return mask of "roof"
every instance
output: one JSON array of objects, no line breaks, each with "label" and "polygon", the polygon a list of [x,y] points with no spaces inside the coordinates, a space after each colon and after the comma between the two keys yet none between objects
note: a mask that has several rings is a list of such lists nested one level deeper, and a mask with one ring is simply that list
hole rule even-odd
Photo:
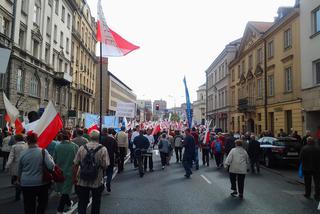
[{"label": "roof", "polygon": [[109,71],[108,70],[108,74],[114,78],[120,83],[124,86],[131,91],[133,90],[130,88],[125,84],[118,78],[113,74]]},{"label": "roof", "polygon": [[273,22],[263,22],[255,21],[251,21],[247,24],[249,24],[255,28],[259,33],[265,33],[273,24]]}]

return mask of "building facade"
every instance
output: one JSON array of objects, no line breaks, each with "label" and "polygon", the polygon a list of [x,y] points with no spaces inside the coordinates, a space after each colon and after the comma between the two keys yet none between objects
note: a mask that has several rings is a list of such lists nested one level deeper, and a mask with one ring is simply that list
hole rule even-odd
[{"label": "building facade", "polygon": [[95,19],[92,17],[90,9],[85,0],[76,0],[77,8],[73,15],[72,29],[71,50],[71,58],[72,64],[71,66],[72,82],[70,93],[70,108],[73,118],[69,120],[72,124],[83,126],[84,118],[85,113],[94,113],[95,109],[96,69],[96,64],[97,62],[95,53],[96,43],[96,26]]},{"label": "building facade", "polygon": [[240,132],[250,131],[259,133],[262,128],[262,123],[261,118],[255,118],[258,116],[257,112],[264,112],[264,96],[262,87],[264,82],[264,44],[263,35],[272,25],[272,23],[266,22],[248,22],[245,29],[236,57],[229,65],[229,69],[231,73],[229,80],[230,100],[230,115],[229,119],[230,123],[230,130]]},{"label": "building facade", "polygon": [[301,82],[303,102],[302,110],[303,112],[303,122],[304,130],[310,130],[314,133],[319,125],[320,117],[320,72],[320,0],[315,0],[311,1],[305,0],[300,0],[300,24],[301,28],[300,32],[301,46]]},{"label": "building facade", "polygon": [[137,100],[137,106],[139,109],[140,116],[139,118],[140,122],[141,120],[144,121],[150,121],[152,118],[152,104],[151,100]]},{"label": "building facade", "polygon": [[[7,71],[7,73],[0,76],[0,87],[7,95],[11,102],[17,107],[20,112],[20,116],[26,118],[27,112],[34,111],[41,113],[51,99],[55,105],[57,110],[61,115],[63,120],[67,122],[69,87],[72,80],[70,75],[71,71],[70,67],[71,61],[71,39],[72,15],[76,8],[76,3],[72,0],[46,0],[42,1],[38,0],[22,0],[12,1],[0,0],[0,46],[11,49],[11,55]],[[0,107],[4,114],[4,106],[1,98]]]},{"label": "building facade", "polygon": [[234,59],[237,50],[240,44],[240,38],[228,44],[225,48],[213,62],[210,66],[206,71],[206,86],[207,84],[206,92],[208,101],[206,106],[207,108],[207,119],[212,120],[211,126],[215,126],[221,128],[224,132],[230,129],[228,121],[229,116],[229,99],[230,95],[229,86],[229,82],[230,74],[228,66],[230,62]]},{"label": "building facade", "polygon": [[153,119],[156,120],[160,119],[166,112],[165,112],[167,108],[167,103],[166,101],[161,99],[162,100],[154,100],[153,105]]},{"label": "building facade", "polygon": [[193,102],[192,107],[193,105],[193,123],[197,125],[205,125],[206,115],[206,84],[204,84],[200,86],[197,91],[197,100]]}]

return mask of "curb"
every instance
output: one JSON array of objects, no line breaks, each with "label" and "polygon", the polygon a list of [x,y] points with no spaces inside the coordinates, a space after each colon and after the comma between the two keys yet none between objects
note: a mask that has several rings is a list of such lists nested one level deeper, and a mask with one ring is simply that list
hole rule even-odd
[{"label": "curb", "polygon": [[299,180],[285,175],[279,171],[265,167],[266,166],[259,166],[262,168],[267,171],[272,172],[270,173],[276,174],[288,180],[288,181],[296,183],[301,185],[305,185],[304,182],[303,182]]}]

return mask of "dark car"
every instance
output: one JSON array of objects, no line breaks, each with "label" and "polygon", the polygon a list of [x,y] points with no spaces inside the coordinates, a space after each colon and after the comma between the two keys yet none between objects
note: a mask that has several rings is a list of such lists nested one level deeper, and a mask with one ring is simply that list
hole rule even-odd
[{"label": "dark car", "polygon": [[300,150],[301,150],[302,146],[298,141],[296,138],[288,137],[280,137],[276,138],[270,137],[263,137],[258,140],[260,142],[261,154],[261,158],[263,162],[267,167],[271,167],[275,165],[275,164],[290,163],[288,162],[298,164]]}]

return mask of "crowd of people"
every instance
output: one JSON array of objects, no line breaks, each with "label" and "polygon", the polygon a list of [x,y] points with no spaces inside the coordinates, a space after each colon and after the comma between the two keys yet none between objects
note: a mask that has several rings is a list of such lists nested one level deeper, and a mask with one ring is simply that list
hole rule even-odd
[{"label": "crowd of people", "polygon": [[[164,129],[155,134],[152,128],[143,129],[138,124],[135,128],[127,130],[123,126],[118,133],[112,128],[103,128],[101,134],[96,130],[90,131],[78,127],[73,130],[61,130],[55,139],[44,150],[37,145],[38,136],[34,133],[30,132],[14,135],[4,129],[1,151],[4,159],[3,167],[8,169],[11,176],[11,182],[16,188],[15,200],[19,200],[22,192],[25,214],[34,213],[40,214],[45,212],[48,202],[49,191],[53,190],[60,194],[60,199],[57,209],[57,213],[62,213],[70,210],[73,205],[70,195],[75,192],[78,198],[78,214],[86,213],[90,194],[92,198],[92,204],[91,213],[99,213],[102,191],[111,192],[111,182],[115,166],[120,174],[124,169],[125,158],[130,151],[130,160],[138,170],[140,177],[143,177],[146,171],[153,172],[154,168],[153,160],[154,150],[159,149],[161,164],[161,169],[165,170],[174,155],[176,163],[181,163],[185,171],[185,178],[191,178],[193,167],[197,170],[199,169],[199,153],[202,153],[202,164],[205,168],[210,166],[210,158],[215,160],[216,167],[219,169],[224,167],[229,173],[231,188],[231,196],[243,198],[246,173],[260,173],[260,145],[255,135],[248,133],[241,135],[237,135],[231,132],[222,134],[204,128],[200,129],[195,127],[182,130],[171,130]],[[306,186],[305,197],[309,198],[311,193],[311,181],[313,177],[315,184],[315,199],[319,200],[320,192],[320,150],[308,131],[305,146],[301,151],[300,158],[302,164]],[[57,166],[63,173],[63,181],[57,181],[44,179],[46,172],[54,173]]]}]

